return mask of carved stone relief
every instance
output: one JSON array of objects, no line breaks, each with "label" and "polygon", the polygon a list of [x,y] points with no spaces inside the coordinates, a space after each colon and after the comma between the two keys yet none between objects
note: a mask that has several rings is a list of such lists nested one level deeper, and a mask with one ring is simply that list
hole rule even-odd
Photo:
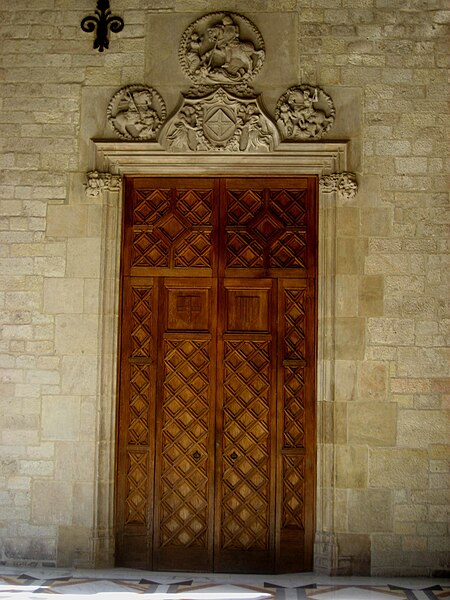
[{"label": "carved stone relief", "polygon": [[290,87],[279,99],[275,111],[275,118],[283,139],[295,140],[318,139],[330,129],[334,122],[335,116],[335,109],[331,97],[320,88],[307,85]]},{"label": "carved stone relief", "polygon": [[322,176],[319,181],[320,190],[325,193],[337,192],[342,199],[347,200],[353,199],[357,193],[358,187],[355,175],[350,172],[342,172],[340,173],[335,173],[328,175]]},{"label": "carved stone relief", "polygon": [[185,97],[182,105],[179,109],[168,121],[160,134],[160,142],[166,149],[174,151],[206,151],[211,150],[222,151],[251,152],[272,151],[278,145],[279,137],[276,128],[269,118],[264,113],[256,96],[248,98],[238,97],[222,87],[218,87],[204,97]]},{"label": "carved stone relief", "polygon": [[235,84],[249,81],[255,77],[264,62],[265,54],[263,38],[257,28],[247,18],[235,13],[216,12],[205,15],[191,24],[185,31],[181,39],[179,50],[179,56],[182,68],[186,74],[195,84]]},{"label": "carved stone relief", "polygon": [[[262,35],[252,22],[240,14],[229,12],[211,12],[192,22],[181,37],[178,54],[182,69],[194,84],[183,97],[179,106],[170,117],[166,119],[166,105],[158,91],[145,85],[131,85],[121,88],[112,97],[107,110],[108,123],[121,138],[134,141],[155,141],[168,152],[270,153],[281,150],[284,144],[307,142],[319,139],[331,129],[335,119],[335,108],[331,97],[320,87],[305,84],[289,87],[279,99],[273,116],[267,114],[258,95],[250,84],[262,67],[265,57],[265,47]],[[357,187],[354,175],[349,173],[335,173],[321,178],[320,184],[322,192],[337,191],[340,197],[349,200],[355,195]],[[93,197],[106,182],[92,171],[86,191]]]},{"label": "carved stone relief", "polygon": [[159,93],[154,89],[150,87],[142,85],[130,85],[122,88],[113,95],[107,109],[107,118],[110,125],[120,136],[126,139],[131,139],[150,140],[155,139],[157,133],[166,117],[166,107],[163,99]]},{"label": "carved stone relief", "polygon": [[86,197],[99,197],[105,191],[119,191],[122,183],[122,177],[118,175],[113,175],[107,172],[100,172],[95,170],[87,173],[87,182],[85,186]]}]

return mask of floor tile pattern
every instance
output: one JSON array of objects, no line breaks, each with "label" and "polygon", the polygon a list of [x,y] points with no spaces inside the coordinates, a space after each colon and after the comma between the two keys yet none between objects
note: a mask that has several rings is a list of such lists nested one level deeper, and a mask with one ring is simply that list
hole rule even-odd
[{"label": "floor tile pattern", "polygon": [[221,581],[219,575],[194,575],[192,579],[184,578],[176,574],[168,575],[158,574],[154,577],[126,577],[122,578],[94,576],[86,577],[74,574],[46,577],[47,573],[16,573],[0,575],[0,600],[44,600],[53,598],[57,595],[63,595],[64,599],[81,600],[92,596],[98,600],[137,600],[143,596],[153,600],[445,600],[450,600],[450,585],[436,584],[418,587],[407,585],[380,584],[356,582],[348,583],[344,580],[340,583],[315,583],[310,581],[295,585],[295,577],[265,577],[224,575]]}]

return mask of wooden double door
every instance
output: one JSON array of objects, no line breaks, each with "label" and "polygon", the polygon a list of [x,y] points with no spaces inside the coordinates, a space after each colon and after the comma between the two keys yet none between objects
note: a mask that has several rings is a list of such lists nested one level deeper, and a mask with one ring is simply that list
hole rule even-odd
[{"label": "wooden double door", "polygon": [[116,517],[117,565],[158,570],[242,572],[302,571],[312,569],[315,489],[315,360],[316,178],[170,178],[127,178],[122,261],[121,325]]}]

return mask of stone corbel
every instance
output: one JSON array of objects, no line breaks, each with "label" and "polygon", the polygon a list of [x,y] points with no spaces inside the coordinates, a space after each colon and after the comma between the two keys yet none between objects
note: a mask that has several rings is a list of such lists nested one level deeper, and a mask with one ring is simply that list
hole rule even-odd
[{"label": "stone corbel", "polygon": [[107,172],[100,172],[95,170],[87,173],[87,182],[85,186],[86,197],[97,197],[107,191],[112,192],[119,192],[122,184],[122,177],[119,175],[113,175]]},{"label": "stone corbel", "polygon": [[340,173],[334,173],[322,176],[319,180],[319,188],[322,193],[328,193],[337,192],[341,200],[350,201],[356,196],[358,190],[358,186],[355,174],[350,172],[342,172]]}]

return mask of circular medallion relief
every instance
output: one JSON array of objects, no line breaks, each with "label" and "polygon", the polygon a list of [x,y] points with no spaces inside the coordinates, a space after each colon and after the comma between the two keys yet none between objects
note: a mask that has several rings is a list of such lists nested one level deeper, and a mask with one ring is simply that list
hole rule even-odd
[{"label": "circular medallion relief", "polygon": [[320,88],[308,85],[290,87],[278,100],[275,111],[276,123],[284,139],[297,141],[308,139],[320,139],[332,126],[335,119],[335,108],[331,97]]},{"label": "circular medallion relief", "polygon": [[159,93],[153,88],[143,85],[130,85],[122,88],[113,95],[107,109],[107,118],[110,125],[120,136],[126,139],[137,140],[153,140],[166,117],[166,107],[163,99]]},{"label": "circular medallion relief", "polygon": [[236,13],[215,12],[203,16],[192,23],[185,31],[181,39],[179,49],[179,57],[183,70],[195,84],[237,84],[250,81],[255,77],[261,68],[265,58],[264,41],[259,31],[250,20]]}]

